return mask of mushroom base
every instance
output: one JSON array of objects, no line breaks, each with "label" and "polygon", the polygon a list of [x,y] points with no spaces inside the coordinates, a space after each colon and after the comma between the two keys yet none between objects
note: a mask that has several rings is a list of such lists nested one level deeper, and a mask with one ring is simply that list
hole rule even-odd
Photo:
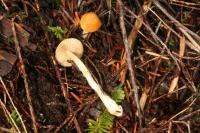
[{"label": "mushroom base", "polygon": [[71,60],[72,60],[82,73],[83,75],[86,79],[88,83],[94,91],[95,91],[102,101],[107,109],[111,114],[120,117],[118,116],[122,116],[123,110],[121,106],[117,104],[114,100],[103,91],[99,84],[96,83],[92,76],[90,72],[80,59],[73,54],[72,52],[68,51],[66,51],[65,54],[68,58],[69,56]]}]

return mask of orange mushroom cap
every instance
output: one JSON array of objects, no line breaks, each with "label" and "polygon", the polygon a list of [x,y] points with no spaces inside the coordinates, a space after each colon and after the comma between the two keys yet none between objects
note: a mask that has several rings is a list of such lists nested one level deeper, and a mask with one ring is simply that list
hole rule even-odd
[{"label": "orange mushroom cap", "polygon": [[84,32],[94,32],[98,30],[101,26],[102,24],[101,25],[101,20],[99,18],[96,13],[92,12],[87,12],[89,13],[86,13],[82,16],[80,21],[80,25]]}]

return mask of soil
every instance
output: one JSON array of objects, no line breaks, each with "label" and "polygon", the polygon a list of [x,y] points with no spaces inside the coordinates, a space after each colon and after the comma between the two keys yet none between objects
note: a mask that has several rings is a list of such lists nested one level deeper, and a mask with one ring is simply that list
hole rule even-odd
[{"label": "soil", "polygon": [[[125,94],[125,98],[120,104],[123,108],[123,113],[122,117],[115,117],[112,128],[107,131],[119,133],[130,132],[170,132],[199,132],[200,124],[200,101],[199,97],[200,83],[200,50],[199,46],[200,38],[200,18],[199,13],[200,7],[200,3],[194,0],[188,1],[170,1],[165,0],[159,2],[175,20],[169,17],[158,8],[156,2],[146,1],[148,4],[143,1],[122,1],[123,5],[119,4],[121,0],[114,1],[71,0],[42,0],[44,1],[34,0],[27,1],[21,0],[2,0],[0,3],[0,50],[7,54],[7,57],[0,53],[0,75],[2,79],[0,86],[0,132],[17,132],[24,130],[21,122],[18,126],[19,130],[14,126],[8,116],[9,112],[12,114],[15,110],[7,94],[7,90],[13,102],[23,119],[27,132],[51,133],[52,132],[87,132],[89,119],[98,120],[101,113],[105,108],[103,104],[96,94],[91,88],[82,74],[74,64],[71,68],[65,68],[57,63],[54,53],[57,46],[61,40],[72,37],[78,39],[83,43],[84,49],[84,53],[81,59],[91,72],[93,76],[107,94],[111,95],[117,86],[122,85]],[[85,38],[82,37],[82,30],[78,23],[78,18],[85,13],[91,11],[96,12],[102,22],[102,26],[97,32],[91,33]],[[57,37],[56,33],[49,30],[49,26],[54,27],[58,26],[67,32],[61,34],[61,38]],[[131,62],[128,61],[126,54],[126,43],[129,44],[129,51]],[[138,117],[138,105],[144,104]],[[177,26],[175,21],[176,20],[181,24]],[[127,32],[124,37],[123,28]],[[136,94],[139,98],[140,102],[137,101]],[[172,94],[168,91],[173,88]],[[142,102],[141,98],[148,99]],[[195,43],[199,45],[193,48]],[[139,17],[137,20],[134,14]],[[149,6],[147,11],[145,6]],[[131,74],[131,69],[133,69],[133,74]],[[135,91],[138,87],[138,93]],[[187,34],[192,37],[188,38]],[[8,57],[12,55],[12,59]]]}]

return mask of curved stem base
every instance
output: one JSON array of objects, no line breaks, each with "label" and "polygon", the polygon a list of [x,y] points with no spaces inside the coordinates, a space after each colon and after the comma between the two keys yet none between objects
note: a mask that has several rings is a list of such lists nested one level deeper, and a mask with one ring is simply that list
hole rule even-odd
[{"label": "curved stem base", "polygon": [[94,91],[95,91],[102,101],[107,109],[111,114],[120,117],[118,116],[122,116],[123,110],[121,106],[117,104],[114,100],[103,91],[99,84],[97,84],[95,80],[93,78],[90,72],[80,59],[73,54],[72,52],[68,51],[65,52],[66,56],[70,57],[70,58],[76,65],[82,73],[83,75],[86,79],[88,83]]}]

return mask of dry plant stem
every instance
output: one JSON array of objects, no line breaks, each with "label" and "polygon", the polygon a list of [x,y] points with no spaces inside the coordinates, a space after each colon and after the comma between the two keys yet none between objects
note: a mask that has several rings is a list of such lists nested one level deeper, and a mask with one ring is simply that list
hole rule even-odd
[{"label": "dry plant stem", "polygon": [[143,23],[143,24],[146,28],[151,34],[154,40],[158,42],[162,45],[163,45],[163,46],[166,50],[168,54],[169,54],[176,64],[179,70],[180,70],[180,67],[177,61],[177,60],[173,55],[165,43],[155,34],[151,28],[151,26],[150,28],[147,24]]},{"label": "dry plant stem", "polygon": [[120,26],[122,33],[123,41],[125,46],[126,58],[128,64],[128,68],[130,73],[130,77],[132,86],[134,92],[134,96],[138,112],[139,118],[140,127],[142,127],[142,117],[141,110],[139,102],[138,90],[138,86],[136,84],[134,71],[132,67],[132,63],[130,55],[130,48],[129,50],[127,35],[125,27],[124,18],[124,13],[123,4],[121,0],[118,0],[120,11]]},{"label": "dry plant stem", "polygon": [[[175,76],[172,80],[170,85],[168,93],[171,94],[169,93],[173,92],[178,83],[180,74],[181,71],[176,68],[175,73],[176,71]],[[179,49],[180,61],[182,61],[182,57],[184,56],[185,48],[185,37],[183,36],[180,40],[180,45]]]},{"label": "dry plant stem", "polygon": [[66,56],[70,57],[73,62],[74,62],[88,82],[88,83],[91,87],[97,94],[100,98],[109,112],[113,115],[117,116],[121,116],[122,114],[122,108],[121,106],[116,104],[116,102],[112,99],[104,92],[103,91],[99,84],[96,83],[91,74],[87,68],[78,57],[73,54],[72,52],[68,51],[65,52]]},{"label": "dry plant stem", "polygon": [[[191,87],[191,89],[193,92],[197,92],[197,89],[193,81],[193,80],[190,79],[190,75],[188,70],[184,64],[182,63],[181,62],[181,67],[182,73],[185,77],[185,78]],[[185,82],[185,81],[184,80],[184,82]]]},{"label": "dry plant stem", "polygon": [[186,125],[188,129],[188,133],[191,133],[190,126],[190,124],[184,121],[171,121],[174,123],[178,123]]},{"label": "dry plant stem", "polygon": [[183,4],[190,6],[200,6],[200,3],[187,2],[183,1],[173,0],[171,0],[170,3],[174,3],[172,2]]},{"label": "dry plant stem", "polygon": [[64,7],[61,7],[62,11],[70,21],[74,24],[76,24],[76,22],[74,20],[65,9]]},{"label": "dry plant stem", "polygon": [[100,73],[98,69],[91,59],[87,57],[87,59],[88,61],[95,70],[98,76],[100,84],[103,85],[103,81]]},{"label": "dry plant stem", "polygon": [[[141,27],[142,27],[143,19],[144,21],[143,12],[146,12],[145,8],[143,7],[148,6],[148,3],[146,6],[146,2],[145,1],[142,7],[143,8],[140,8],[140,11],[138,16],[139,16],[134,23],[134,26],[133,26],[131,31],[128,36],[128,44],[130,49],[132,49],[134,46],[135,41]],[[121,72],[121,82],[124,83],[125,79],[126,76],[125,76],[127,72],[127,69],[126,69],[122,71]],[[122,59],[122,66],[125,62],[126,64],[126,55],[124,52]],[[140,7],[140,5],[138,1],[137,2],[137,3],[139,6]],[[127,8],[125,7],[124,7],[125,9]]]},{"label": "dry plant stem", "polygon": [[1,0],[2,3],[7,12],[9,12],[9,9],[5,3],[4,0]]},{"label": "dry plant stem", "polygon": [[35,0],[35,3],[37,11],[40,11],[40,8],[38,0]]},{"label": "dry plant stem", "polygon": [[[152,27],[150,27],[145,23],[143,21],[143,24],[146,28],[151,34],[151,35],[155,41],[160,43],[166,50],[168,54],[169,54],[176,64],[179,70],[180,70],[180,67],[177,60],[173,55],[169,49],[168,49],[167,45],[163,42],[162,41],[153,31],[151,28]],[[129,10],[127,10],[129,13],[138,19],[139,17]]]},{"label": "dry plant stem", "polygon": [[[161,19],[158,15],[159,14],[156,14],[151,8],[147,8],[159,19],[160,19],[161,22],[173,33],[179,38],[181,39],[183,37],[180,35],[173,29],[171,27],[165,23],[165,21]],[[193,50],[198,52],[199,53],[200,52],[200,48],[194,46],[191,42],[191,41],[186,40],[186,44]],[[183,30],[182,32],[184,33],[187,32]],[[190,36],[189,38],[191,39]]]},{"label": "dry plant stem", "polygon": [[9,129],[2,127],[0,127],[0,133],[2,130],[2,133],[20,133],[12,130],[13,129]]},{"label": "dry plant stem", "polygon": [[54,132],[54,133],[58,133],[61,129],[63,126],[67,124],[68,125],[70,125],[72,120],[69,120],[76,116],[77,113],[81,110],[82,110],[85,105],[91,105],[95,100],[96,102],[97,98],[97,97],[90,100],[89,101],[88,103],[84,103],[80,105],[78,109],[75,111],[73,116],[69,117],[66,118],[62,124],[58,126]]},{"label": "dry plant stem", "polygon": [[12,30],[14,38],[14,40],[16,51],[19,61],[22,73],[22,74],[24,81],[25,89],[26,93],[27,101],[29,108],[33,124],[34,133],[38,133],[38,130],[36,125],[36,121],[35,114],[33,108],[32,102],[31,99],[30,90],[27,77],[28,77],[26,72],[24,63],[22,57],[21,53],[21,49],[19,45],[19,41],[18,41],[15,29],[14,21],[14,17],[12,20]]},{"label": "dry plant stem", "polygon": [[23,4],[24,11],[26,15],[27,16],[28,16],[28,12],[26,3],[24,2],[27,0],[21,0],[21,1]]},{"label": "dry plant stem", "polygon": [[174,22],[174,23],[183,34],[191,41],[194,46],[195,47],[199,49],[199,46],[189,34],[190,34],[196,38],[196,40],[200,41],[200,38],[197,34],[190,30],[186,27],[184,26],[178,21],[174,18],[162,7],[158,1],[154,0],[153,2],[155,6],[161,10],[168,18]]},{"label": "dry plant stem", "polygon": [[55,133],[59,133],[63,126],[69,122],[70,120],[71,118],[72,120],[72,115],[71,117],[67,117],[64,121],[65,122],[63,122],[58,126],[54,132]]},{"label": "dry plant stem", "polygon": [[[180,35],[174,30],[165,23],[158,15],[159,14],[156,14],[151,8],[147,8],[159,19],[160,19],[160,22],[161,20],[163,24],[173,33],[180,38],[183,36]],[[194,47],[194,46],[190,41],[186,40],[186,44],[192,49],[198,52],[200,50],[196,49],[196,47]],[[129,11],[131,10],[125,7],[125,10],[135,17],[135,18],[140,19],[141,15],[140,14],[137,16],[131,11]],[[145,38],[151,42],[153,45],[153,42],[149,40],[149,39],[145,37]],[[139,30],[138,32],[143,36],[144,36]],[[143,21],[142,23],[145,25],[145,24]]]},{"label": "dry plant stem", "polygon": [[155,0],[153,1],[155,6],[161,10],[168,18],[174,22],[176,26],[181,28],[188,32],[188,33],[196,38],[196,40],[200,41],[200,39],[199,35],[195,33],[183,25],[172,16],[167,12],[165,8],[161,6],[161,4],[157,1]]},{"label": "dry plant stem", "polygon": [[200,113],[200,109],[196,110],[192,112],[191,113],[184,116],[178,119],[179,120],[181,120],[188,119],[188,118],[193,116],[199,113]]},{"label": "dry plant stem", "polygon": [[27,17],[28,15],[28,11],[27,6],[31,7],[33,10],[34,12],[35,10],[35,13],[39,16],[40,20],[41,18],[38,11],[37,10],[29,1],[24,0],[22,1],[24,5],[24,9],[26,13]]},{"label": "dry plant stem", "polygon": [[21,132],[18,127],[16,123],[11,116],[10,112],[8,110],[5,105],[1,100],[0,98],[0,105],[4,113],[6,118],[10,121],[11,124],[12,122],[12,128],[15,128],[16,129],[18,133],[22,133]]},{"label": "dry plant stem", "polygon": [[[3,85],[5,91],[13,107],[19,117],[20,121],[21,121],[22,125],[23,128],[25,133],[27,133],[26,127],[19,112],[15,105],[14,104],[14,103],[8,91],[6,86],[3,81],[2,77],[0,75],[0,80],[2,85]],[[16,126],[17,130],[20,132],[15,122],[14,120],[14,122],[12,121]],[[11,120],[13,120],[12,117]]]},{"label": "dry plant stem", "polygon": [[[142,4],[142,8],[138,0],[136,0],[136,2],[137,4],[140,9],[140,11],[138,15],[139,16],[134,23],[134,26],[133,26],[131,31],[128,36],[128,44],[130,49],[134,47],[135,41],[139,32],[140,32],[140,27],[141,29],[144,20],[144,16],[143,14],[148,12],[148,8],[146,7],[150,7],[150,6],[152,2],[150,1],[144,1],[143,6]],[[122,82],[123,84],[125,80],[125,76],[127,72],[126,68],[123,72],[122,70],[121,78],[122,76]],[[126,54],[124,54],[122,58],[123,63],[127,63],[125,61],[126,57]],[[125,10],[128,8],[124,7]]]},{"label": "dry plant stem", "polygon": [[174,0],[171,0],[170,3],[170,4],[175,5],[182,7],[191,8],[189,9],[196,10],[200,10],[199,5],[200,7],[200,4],[187,2]]},{"label": "dry plant stem", "polygon": [[184,109],[171,117],[168,121],[170,121],[174,119],[178,116],[182,114],[191,108],[191,107],[195,102],[197,99],[198,98],[194,98],[194,100]]},{"label": "dry plant stem", "polygon": [[170,120],[168,128],[168,132],[166,133],[172,133],[172,122]]}]

